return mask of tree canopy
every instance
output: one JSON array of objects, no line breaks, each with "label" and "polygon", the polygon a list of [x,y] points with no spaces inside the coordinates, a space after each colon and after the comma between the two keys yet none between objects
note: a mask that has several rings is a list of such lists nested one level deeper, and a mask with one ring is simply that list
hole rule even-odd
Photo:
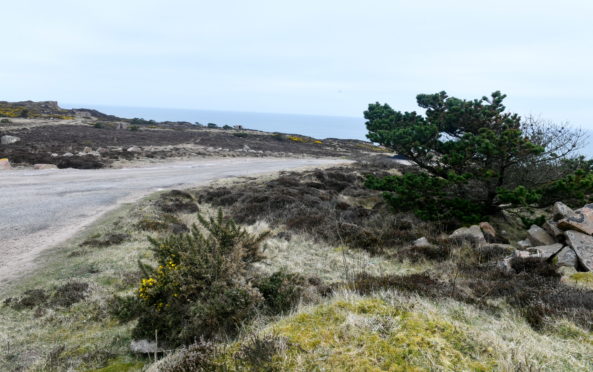
[{"label": "tree canopy", "polygon": [[425,110],[425,114],[395,111],[387,104],[374,103],[364,112],[369,140],[389,148],[413,161],[421,171],[380,179],[372,177],[367,181],[370,187],[388,192],[385,198],[400,209],[413,209],[422,217],[436,219],[453,217],[466,222],[473,221],[496,211],[504,204],[545,204],[560,196],[580,202],[590,200],[589,196],[593,191],[593,174],[583,168],[584,160],[575,160],[573,155],[584,143],[583,131],[530,118],[524,119],[516,114],[507,112],[503,102],[506,96],[498,91],[480,99],[466,100],[448,96],[445,91],[434,94],[418,94],[417,99],[418,106]]}]

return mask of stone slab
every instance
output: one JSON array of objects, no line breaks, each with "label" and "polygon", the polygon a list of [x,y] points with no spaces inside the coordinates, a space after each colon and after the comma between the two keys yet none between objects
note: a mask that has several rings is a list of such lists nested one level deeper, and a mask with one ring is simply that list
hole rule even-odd
[{"label": "stone slab", "polygon": [[591,271],[593,270],[593,237],[576,231],[566,231],[565,234],[567,243],[575,252],[579,262],[586,270]]},{"label": "stone slab", "polygon": [[593,235],[593,204],[587,204],[582,208],[576,211],[575,211],[574,215],[563,219],[558,222],[558,227],[563,230],[572,230],[584,233],[584,234]]}]

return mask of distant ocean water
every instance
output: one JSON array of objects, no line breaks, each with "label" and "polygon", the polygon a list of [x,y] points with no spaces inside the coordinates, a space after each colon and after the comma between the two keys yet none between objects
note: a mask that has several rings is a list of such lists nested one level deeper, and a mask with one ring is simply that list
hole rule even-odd
[{"label": "distant ocean water", "polygon": [[[136,117],[148,120],[163,121],[185,121],[193,123],[198,122],[202,124],[215,123],[221,126],[226,125],[241,125],[246,128],[272,132],[278,132],[305,135],[320,139],[327,138],[354,139],[366,140],[365,136],[367,132],[364,123],[364,118],[352,117],[265,113],[204,110],[153,108],[79,104],[61,104],[66,108],[89,108],[98,110],[104,113],[127,118],[132,118]],[[589,143],[580,151],[588,157],[593,157],[593,131],[588,129]]]},{"label": "distant ocean water", "polygon": [[198,122],[204,125],[208,123],[215,123],[220,126],[227,125],[241,125],[246,128],[272,132],[279,132],[293,134],[299,134],[321,139],[326,138],[355,139],[366,140],[365,118],[349,117],[266,113],[222,111],[181,109],[149,108],[75,104],[63,104],[63,108],[86,108],[95,109],[104,113],[126,118],[142,118],[147,120],[164,121],[185,121],[193,123]]}]

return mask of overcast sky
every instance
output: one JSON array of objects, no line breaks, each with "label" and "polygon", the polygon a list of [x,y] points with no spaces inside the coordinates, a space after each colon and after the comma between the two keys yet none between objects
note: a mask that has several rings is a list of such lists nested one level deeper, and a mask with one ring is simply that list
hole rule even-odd
[{"label": "overcast sky", "polygon": [[370,102],[387,102],[397,109],[415,109],[415,94],[443,91],[462,98],[476,98],[499,89],[509,95],[507,107],[524,115],[533,114],[593,130],[593,1],[584,0],[542,1],[521,0],[475,1],[355,1],[339,0],[259,1],[106,0],[96,1],[35,1],[19,0],[2,3],[0,58],[1,100],[56,100],[70,103],[359,116]]}]

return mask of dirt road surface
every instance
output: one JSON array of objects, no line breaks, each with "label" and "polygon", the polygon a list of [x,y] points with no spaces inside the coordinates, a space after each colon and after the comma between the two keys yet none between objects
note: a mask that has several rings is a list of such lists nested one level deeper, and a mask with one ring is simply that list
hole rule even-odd
[{"label": "dirt road surface", "polygon": [[35,259],[43,251],[67,239],[96,220],[99,216],[125,202],[132,202],[148,194],[159,190],[194,186],[207,183],[220,178],[251,175],[304,167],[344,163],[344,160],[328,159],[227,158],[223,159],[209,159],[162,164],[150,167],[121,169],[79,170],[72,169],[58,170],[26,170],[4,171],[0,172],[0,287],[32,270],[36,264]]}]

